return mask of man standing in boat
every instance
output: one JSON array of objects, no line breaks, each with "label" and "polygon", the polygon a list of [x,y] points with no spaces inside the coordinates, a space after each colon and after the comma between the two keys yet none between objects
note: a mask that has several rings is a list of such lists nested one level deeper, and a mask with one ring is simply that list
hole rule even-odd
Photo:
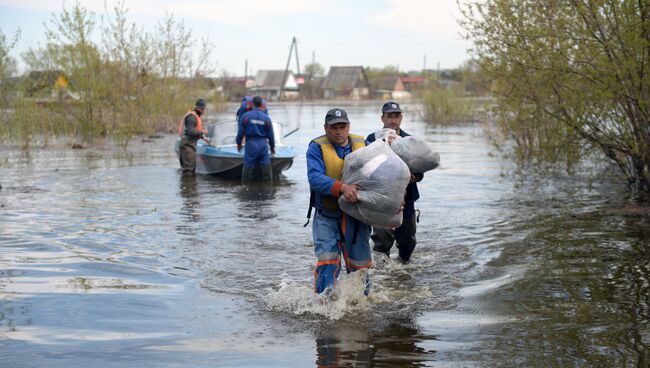
[{"label": "man standing in boat", "polygon": [[[307,164],[308,176],[311,192],[309,218],[313,206],[315,210],[312,228],[313,239],[317,261],[315,273],[315,292],[320,293],[331,293],[341,268],[341,256],[344,257],[347,273],[370,268],[372,264],[369,242],[370,227],[342,212],[338,203],[338,198],[343,195],[347,202],[354,203],[358,201],[357,184],[348,185],[341,181],[345,157],[352,152],[365,146],[366,142],[363,137],[349,133],[350,122],[345,111],[341,109],[332,109],[326,113],[324,128],[326,134],[310,141],[307,152]],[[366,285],[365,293],[369,292],[369,282],[367,273],[364,278]]]},{"label": "man standing in boat", "polygon": [[[236,113],[236,120],[239,121],[240,117],[245,113],[249,111],[253,110],[253,101],[254,96],[250,96],[248,95],[243,98],[239,108],[238,109]],[[270,116],[269,112],[268,112],[266,100],[262,99],[262,111],[268,115]]]},{"label": "man standing in boat", "polygon": [[[263,180],[272,180],[272,174],[271,157],[269,154],[269,147],[271,155],[275,154],[275,140],[273,127],[271,119],[263,110],[263,99],[256,95],[253,99],[253,110],[247,112],[240,116],[238,123],[238,132],[236,138],[237,148],[239,152],[244,148],[244,162],[242,170],[242,181],[248,181],[252,180],[255,167],[260,167],[262,174]],[[242,146],[245,136],[245,147]]]},{"label": "man standing in boat", "polygon": [[186,113],[186,114],[179,124],[178,132],[181,137],[181,141],[179,149],[180,153],[179,157],[180,165],[182,169],[183,175],[194,175],[196,168],[196,144],[197,140],[203,138],[204,133],[202,125],[201,116],[205,113],[206,104],[204,100],[199,98],[196,102],[193,110]]}]

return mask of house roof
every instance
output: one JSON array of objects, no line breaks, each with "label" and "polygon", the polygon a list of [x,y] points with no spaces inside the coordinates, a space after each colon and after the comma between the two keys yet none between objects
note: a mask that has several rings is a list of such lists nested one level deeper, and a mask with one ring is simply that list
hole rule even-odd
[{"label": "house roof", "polygon": [[412,84],[424,83],[425,79],[424,77],[401,77],[402,82],[405,83],[414,83]]},{"label": "house roof", "polygon": [[46,70],[42,71],[32,71],[28,74],[28,78],[41,84],[45,84],[51,86],[55,83],[60,76],[63,75],[63,72],[59,70]]},{"label": "house roof", "polygon": [[[25,78],[28,93],[31,95],[39,91],[57,87],[62,88],[66,88],[69,82],[66,77],[64,73],[60,70],[45,70],[43,71],[31,71]],[[61,85],[57,85],[57,81],[59,81],[59,78],[62,78]]]},{"label": "house roof", "polygon": [[403,90],[404,88],[403,84],[402,84],[399,76],[382,76],[380,77],[374,78],[371,82],[372,87],[376,90],[384,90],[388,91],[399,90]]},{"label": "house roof", "polygon": [[285,83],[283,83],[283,79],[285,75],[285,70],[258,70],[255,80],[257,86],[266,89],[280,89],[287,81],[291,77],[292,73],[291,70],[287,72]]},{"label": "house roof", "polygon": [[368,80],[362,66],[332,66],[329,71],[323,82],[322,87],[324,89],[351,90],[358,87],[363,87],[368,88],[369,86]]}]

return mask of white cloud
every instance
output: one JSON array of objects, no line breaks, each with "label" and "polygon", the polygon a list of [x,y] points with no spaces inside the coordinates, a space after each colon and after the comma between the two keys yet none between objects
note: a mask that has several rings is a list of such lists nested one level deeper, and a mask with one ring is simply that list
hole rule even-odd
[{"label": "white cloud", "polygon": [[430,37],[440,38],[442,37],[458,39],[461,28],[456,21],[461,17],[455,0],[388,0],[391,5],[387,11],[372,18],[372,20],[384,26],[402,30],[412,33]]}]

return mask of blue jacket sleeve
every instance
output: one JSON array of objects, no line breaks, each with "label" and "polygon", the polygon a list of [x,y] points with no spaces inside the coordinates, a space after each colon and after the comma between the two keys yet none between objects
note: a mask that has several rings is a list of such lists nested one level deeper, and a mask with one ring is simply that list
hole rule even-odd
[{"label": "blue jacket sleeve", "polygon": [[245,118],[243,115],[239,117],[238,124],[238,129],[236,139],[236,143],[237,145],[241,145],[242,143],[243,137],[245,133],[244,130],[244,125],[243,123]]},{"label": "blue jacket sleeve", "polygon": [[311,190],[322,195],[333,195],[332,190],[336,182],[337,181],[325,175],[325,166],[320,147],[315,143],[310,143],[307,152],[307,162],[308,178]]}]

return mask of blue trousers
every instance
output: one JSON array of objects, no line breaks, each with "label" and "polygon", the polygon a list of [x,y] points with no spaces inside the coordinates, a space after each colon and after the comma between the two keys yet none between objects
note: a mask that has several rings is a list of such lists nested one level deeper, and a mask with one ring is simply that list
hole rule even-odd
[{"label": "blue trousers", "polygon": [[261,166],[266,166],[270,165],[271,161],[268,144],[267,143],[267,138],[255,137],[251,137],[250,140],[247,136],[245,147],[244,156],[244,166],[248,167]]},{"label": "blue trousers", "polygon": [[[372,267],[371,251],[369,243],[370,227],[340,211],[330,211],[326,214],[321,210],[317,210],[314,216],[312,229],[315,252],[318,259],[315,272],[315,292],[321,293],[330,287],[334,287],[341,268],[341,255],[345,262],[347,273]],[[369,290],[369,282],[366,277],[366,295]]]}]

